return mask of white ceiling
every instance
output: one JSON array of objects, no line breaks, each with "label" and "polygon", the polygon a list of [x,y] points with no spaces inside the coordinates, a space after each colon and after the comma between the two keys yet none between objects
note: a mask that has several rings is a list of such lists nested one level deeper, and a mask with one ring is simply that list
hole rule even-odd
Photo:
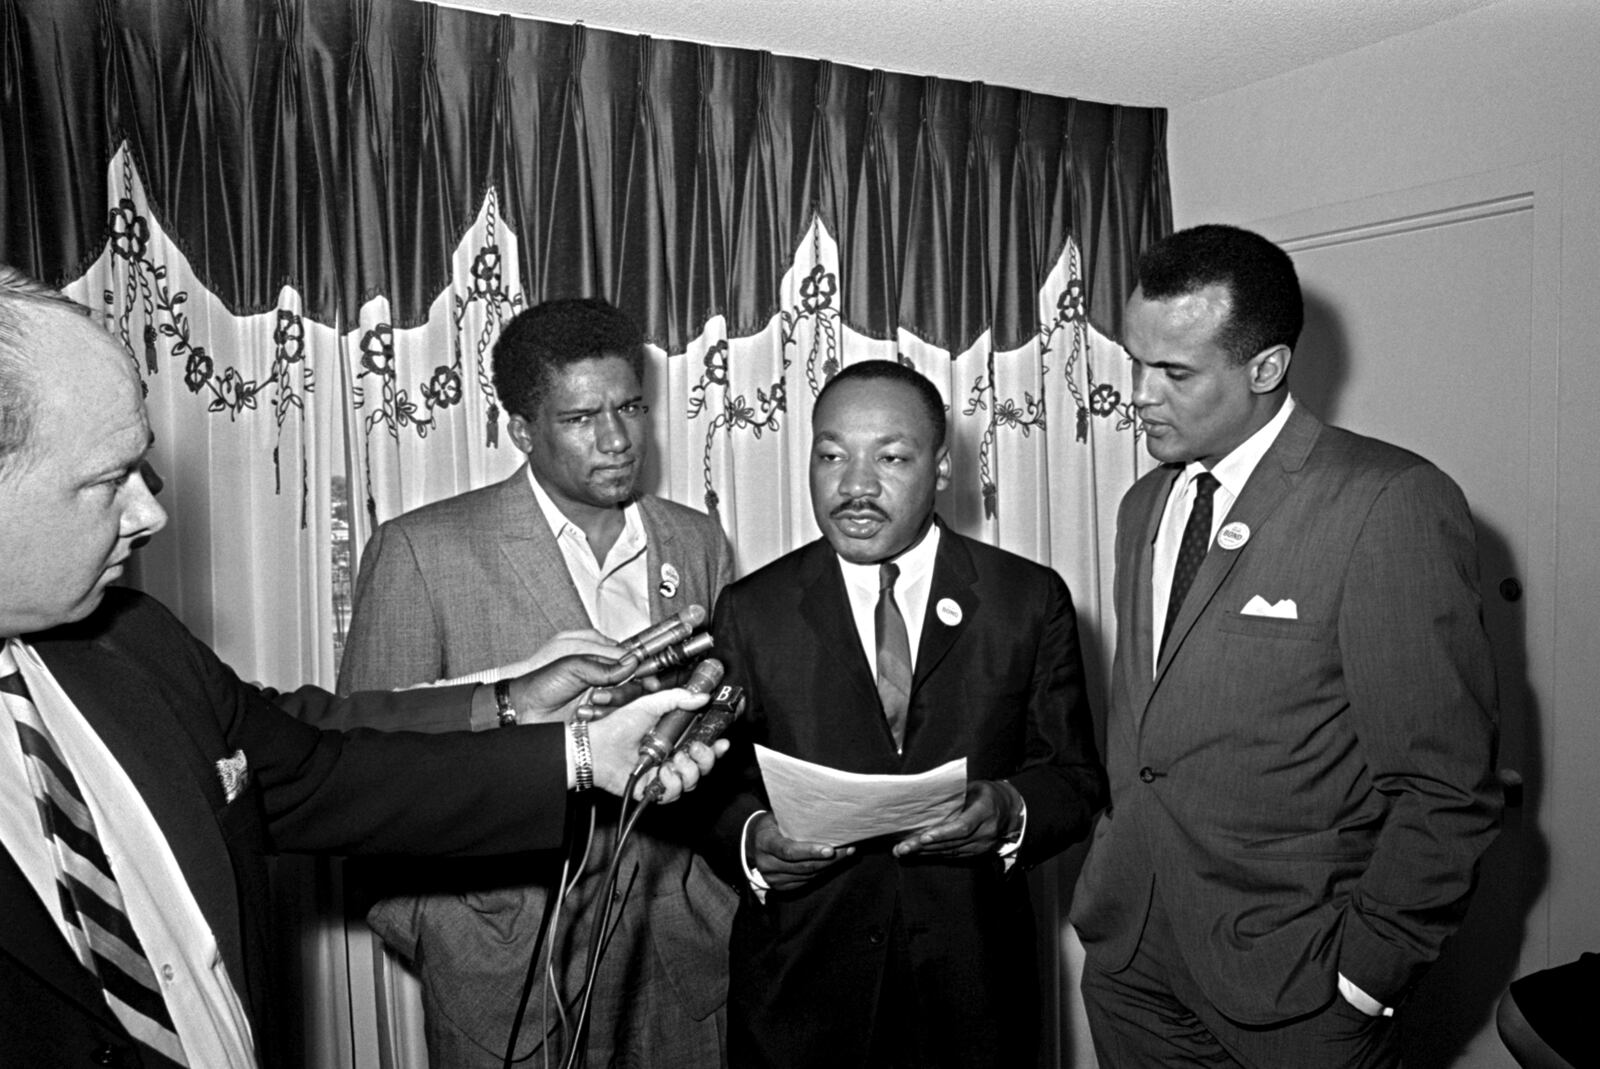
[{"label": "white ceiling", "polygon": [[672,38],[769,50],[780,54],[829,59],[860,66],[970,80],[1113,103],[1173,107],[1196,101],[1447,19],[1498,0],[442,0],[452,5]]}]

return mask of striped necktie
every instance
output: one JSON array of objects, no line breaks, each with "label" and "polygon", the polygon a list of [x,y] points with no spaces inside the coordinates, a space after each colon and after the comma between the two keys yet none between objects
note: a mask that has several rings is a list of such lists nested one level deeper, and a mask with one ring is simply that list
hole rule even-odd
[{"label": "striped necktie", "polygon": [[886,562],[880,565],[880,595],[874,614],[876,638],[877,686],[886,719],[898,753],[903,748],[906,719],[912,682],[912,660],[906,624],[894,598],[893,588],[899,573],[898,565]]},{"label": "striped necktie", "polygon": [[37,709],[7,644],[0,648],[0,702],[14,724],[45,835],[55,859],[59,905],[74,950],[80,962],[98,978],[110,1009],[133,1038],[179,1065],[188,1065],[156,977],[127,916],[123,896],[101,845],[89,807],[76,780],[60,754]]}]

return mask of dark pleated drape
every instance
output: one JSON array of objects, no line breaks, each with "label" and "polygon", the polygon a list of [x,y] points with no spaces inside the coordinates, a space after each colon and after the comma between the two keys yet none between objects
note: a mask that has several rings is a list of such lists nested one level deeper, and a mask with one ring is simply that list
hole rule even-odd
[{"label": "dark pleated drape", "polygon": [[272,308],[284,284],[302,292],[307,316],[347,324],[367,298],[387,296],[395,325],[419,324],[450,277],[450,256],[492,187],[500,193],[500,222],[521,237],[523,286],[530,301],[571,294],[605,294],[635,315],[657,342],[677,352],[719,314],[735,336],[761,330],[779,307],[779,282],[814,217],[839,241],[842,316],[853,329],[880,338],[902,329],[955,353],[992,327],[998,348],[1014,348],[1038,329],[1037,290],[1071,238],[1078,242],[1092,321],[1114,335],[1141,248],[1170,229],[1162,110],[1114,106],[1007,89],[388,0],[239,0],[156,4],[143,0],[0,0],[0,258],[57,284],[78,276],[108,238],[105,166],[124,140],[164,225],[209,287],[237,314]]}]

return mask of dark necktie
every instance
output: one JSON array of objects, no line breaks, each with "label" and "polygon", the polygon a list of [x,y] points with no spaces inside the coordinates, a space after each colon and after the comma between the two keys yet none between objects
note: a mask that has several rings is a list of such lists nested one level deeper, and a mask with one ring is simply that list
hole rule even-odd
[{"label": "dark necktie", "polygon": [[885,563],[880,566],[880,595],[874,613],[876,638],[877,686],[886,719],[898,752],[903,748],[906,718],[912,681],[912,662],[907,628],[894,597],[893,588],[899,573],[898,565]]},{"label": "dark necktie", "polygon": [[58,901],[77,957],[99,980],[109,1006],[131,1036],[181,1066],[187,1064],[158,981],[127,916],[123,896],[99,840],[92,815],[75,777],[62,759],[7,648],[0,650],[0,701],[15,727],[46,838],[56,862]]},{"label": "dark necktie", "polygon": [[1195,495],[1190,514],[1184,529],[1174,570],[1161,645],[1163,651],[1184,599],[1208,551],[1211,537],[1213,493],[1220,483],[1207,471],[1195,478]]}]

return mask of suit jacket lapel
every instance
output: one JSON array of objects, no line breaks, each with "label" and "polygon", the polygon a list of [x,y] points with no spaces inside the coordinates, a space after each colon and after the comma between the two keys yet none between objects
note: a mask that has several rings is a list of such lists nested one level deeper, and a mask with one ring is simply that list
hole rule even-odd
[{"label": "suit jacket lapel", "polygon": [[[902,753],[910,754],[914,740],[922,726],[931,703],[918,700],[919,692],[976,616],[981,603],[980,593],[976,587],[977,576],[969,551],[962,538],[941,524],[941,537],[931,578],[927,603],[918,645]],[[938,609],[942,602],[950,602],[960,610],[960,618],[951,623],[940,617]]]},{"label": "suit jacket lapel", "polygon": [[[193,896],[211,928],[241,997],[249,990],[244,958],[238,894],[233,864],[217,822],[217,813],[226,803],[215,761],[222,757],[219,728],[217,740],[200,740],[178,718],[172,704],[156,691],[141,668],[98,639],[89,650],[75,640],[63,640],[55,650],[40,649],[60,685],[131,780],[161,830]],[[104,690],[101,680],[116,679],[116,693]],[[107,667],[107,657],[124,662],[114,669]]]},{"label": "suit jacket lapel", "polygon": [[592,627],[559,548],[529,483],[529,467],[525,464],[498,486],[495,495],[495,510],[487,529],[523,587],[526,602],[545,619],[550,633]]},{"label": "suit jacket lapel", "polygon": [[[1321,422],[1298,404],[1275,441],[1262,458],[1227,515],[1224,526],[1242,522],[1253,533],[1259,531],[1293,485],[1292,477],[1303,465],[1320,432]],[[1249,549],[1249,541],[1235,549],[1227,550],[1213,543],[1183,603],[1157,669],[1155,682],[1158,686],[1174,655],[1235,565]]]},{"label": "suit jacket lapel", "polygon": [[[918,646],[913,682],[913,696],[944,658],[975,614],[981,600],[975,587],[976,575],[970,553],[959,535],[943,528],[931,578],[928,599]],[[938,606],[947,600],[960,609],[961,618],[953,625],[939,618]]]},{"label": "suit jacket lapel", "polygon": [[[876,685],[855,626],[842,575],[834,551],[824,538],[808,545],[796,574],[803,591],[799,606],[801,616],[817,644],[821,661],[838,666],[839,675],[881,714]],[[885,723],[883,736],[892,750],[892,740]]]},{"label": "suit jacket lapel", "polygon": [[[707,594],[690,589],[689,574],[692,570],[683,566],[677,529],[669,523],[650,497],[642,495],[638,500],[640,515],[646,533],[646,582],[649,586],[650,616],[653,622],[663,620],[695,603],[701,603],[708,617],[713,606],[694,600],[708,598]],[[670,562],[678,574],[678,582],[670,599],[663,593],[663,567]]]},{"label": "suit jacket lapel", "polygon": [[[1132,543],[1125,548],[1128,559],[1118,561],[1118,569],[1126,567],[1131,578],[1118,592],[1117,618],[1132,620],[1130,640],[1132,656],[1123,660],[1121,668],[1137,721],[1141,720],[1154,688],[1155,678],[1152,667],[1154,663],[1153,604],[1152,594],[1154,545],[1167,499],[1181,469],[1170,468],[1166,477],[1152,480],[1145,490],[1149,498],[1142,508],[1144,523],[1128,536]],[[1129,508],[1129,516],[1140,515],[1141,507]]]}]

